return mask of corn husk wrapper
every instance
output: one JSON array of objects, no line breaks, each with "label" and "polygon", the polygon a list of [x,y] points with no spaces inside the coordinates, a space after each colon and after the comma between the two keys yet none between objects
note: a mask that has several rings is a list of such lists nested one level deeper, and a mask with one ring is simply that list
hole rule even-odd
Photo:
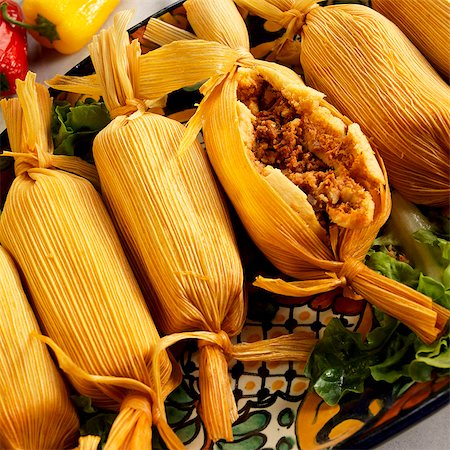
[{"label": "corn husk wrapper", "polygon": [[[215,441],[220,439],[233,440],[232,424],[238,417],[228,372],[228,358],[245,360],[264,359],[305,361],[315,342],[309,335],[297,334],[251,344],[232,345],[229,338],[239,333],[245,320],[246,306],[243,290],[243,273],[232,227],[222,195],[214,178],[205,152],[196,140],[181,153],[177,152],[185,129],[179,122],[146,111],[160,95],[147,80],[164,72],[164,67],[145,64],[137,40],[129,44],[126,28],[131,12],[116,14],[114,26],[95,37],[90,48],[91,56],[105,102],[114,120],[98,134],[94,142],[93,155],[100,177],[103,194],[128,249],[135,270],[145,292],[155,292],[150,307],[158,327],[167,335],[159,346],[160,351],[180,340],[199,339],[201,415],[210,438]],[[226,65],[231,69],[239,52],[221,57],[220,48],[218,53],[211,51],[198,73]],[[57,76],[48,84],[59,89],[82,89],[83,80]],[[175,80],[173,85],[185,81],[181,72],[179,81]],[[159,364],[155,364],[155,378],[157,378]],[[180,66],[185,64],[180,54]]]},{"label": "corn husk wrapper", "polygon": [[400,29],[421,52],[446,81],[449,82],[450,72],[450,57],[449,53],[450,43],[450,2],[447,0],[426,0],[414,3],[406,0],[372,0],[371,4],[372,8],[397,25]]},{"label": "corn husk wrapper", "polygon": [[[183,29],[178,28],[174,25],[167,27],[167,22],[150,18],[149,22],[143,34],[143,40],[149,42],[158,44],[160,46],[179,40],[194,40],[198,38],[194,34]],[[160,41],[156,42],[152,40],[155,38],[155,36],[160,36],[163,42]],[[151,21],[151,26],[148,25]]]},{"label": "corn husk wrapper", "polygon": [[19,275],[11,257],[4,248],[0,247],[0,299],[2,303],[0,319],[0,365],[2,372],[0,379],[0,448],[31,450],[46,450],[52,448],[64,449],[72,446],[77,437],[79,424],[75,410],[69,398],[69,392],[63,380],[44,345],[32,336],[40,333],[39,326],[22,287]]},{"label": "corn husk wrapper", "polygon": [[[438,206],[448,206],[450,194],[450,180],[448,167],[450,163],[450,141],[448,131],[450,124],[450,88],[439,76],[420,52],[395,25],[376,11],[361,5],[344,4],[320,7],[312,1],[282,1],[236,0],[237,4],[261,16],[287,27],[285,37],[290,40],[295,32],[301,35],[300,60],[307,84],[325,93],[329,102],[350,118],[358,123],[380,153],[386,165],[391,185],[410,201],[419,204]],[[445,13],[437,14],[436,9],[443,8],[436,2],[430,11],[425,3],[419,7],[434,18],[430,21],[424,19],[413,3],[409,4],[410,14],[427,29],[433,28],[433,21],[445,22],[445,30],[439,39],[448,41],[448,22],[445,18]],[[448,45],[438,46],[445,55],[448,76],[449,66]],[[428,46],[437,44],[420,32],[419,39]],[[395,5],[402,10],[402,1]]]},{"label": "corn husk wrapper", "polygon": [[[202,127],[209,157],[219,179],[252,239],[278,269],[300,281],[288,282],[278,279],[266,279],[259,277],[254,284],[281,295],[304,296],[344,287],[345,294],[354,298],[364,298],[374,305],[405,323],[426,342],[432,342],[446,325],[449,315],[448,311],[432,302],[430,298],[376,273],[365,266],[363,260],[379,230],[389,216],[391,203],[386,174],[381,159],[367,148],[368,144],[358,127],[323,100],[323,94],[305,86],[298,76],[287,68],[265,61],[257,61],[249,55],[245,37],[237,44],[236,39],[243,27],[234,25],[241,18],[232,12],[233,4],[227,1],[230,13],[218,16],[212,1],[199,1],[189,0],[185,5],[190,23],[198,37],[211,36],[212,30],[221,28],[216,40],[223,40],[223,30],[227,30],[238,47],[230,50],[230,55],[240,53],[232,70],[224,74],[225,65],[218,67],[219,75],[210,67],[202,75],[198,68],[205,63],[202,56],[218,48],[216,52],[227,53],[218,43],[202,41],[175,41],[145,55],[146,64],[152,61],[156,68],[159,62],[164,65],[164,81],[158,81],[158,73],[146,78],[162,96],[173,88],[173,80],[179,82],[176,88],[182,87],[177,66],[179,57],[186,58],[183,75],[189,84],[210,77],[200,90],[205,96],[195,116],[191,119],[180,152]],[[374,206],[373,218],[362,227],[348,228],[332,225],[324,237],[324,230],[314,225],[307,203],[299,189],[291,190],[292,184],[278,176],[271,179],[258,171],[250,155],[249,147],[248,120],[237,100],[238,77],[242,67],[256,71],[295,103],[302,106],[304,110],[329,119],[324,128],[337,123],[346,127],[347,135],[353,135],[355,145],[353,149],[358,160],[364,154],[367,159],[367,182]]]},{"label": "corn husk wrapper", "polygon": [[18,99],[5,100],[1,103],[16,164],[16,177],[9,191],[0,220],[0,242],[12,254],[26,281],[35,311],[46,335],[38,338],[52,348],[60,365],[77,391],[91,398],[98,407],[120,411],[111,431],[105,448],[143,449],[151,447],[151,429],[153,421],[171,446],[174,434],[165,421],[160,419],[155,390],[167,396],[181,380],[179,371],[175,370],[167,354],[160,355],[160,377],[156,381],[152,376],[152,359],[159,337],[139,287],[120,244],[119,238],[99,194],[87,180],[64,171],[52,169],[52,142],[50,136],[51,101],[46,87],[35,84],[35,74],[29,73],[24,81],[17,81]]},{"label": "corn husk wrapper", "polygon": [[97,450],[99,445],[101,441],[101,437],[96,435],[87,435],[83,436],[80,436],[79,441],[79,445],[73,450]]}]

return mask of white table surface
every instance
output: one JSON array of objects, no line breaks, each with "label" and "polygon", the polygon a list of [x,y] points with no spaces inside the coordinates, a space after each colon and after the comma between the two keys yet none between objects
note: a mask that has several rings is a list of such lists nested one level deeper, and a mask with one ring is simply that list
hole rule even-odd
[{"label": "white table surface", "polygon": [[[450,406],[449,404],[427,418],[377,447],[378,450],[450,450]],[[36,72],[38,81],[43,82],[58,73],[65,73],[89,54],[86,47],[73,55],[61,55],[54,51],[38,47],[30,37],[29,60],[30,70]],[[172,0],[122,0],[116,10],[132,9],[136,12],[130,27],[138,23],[150,15],[176,2]],[[105,28],[111,24],[112,14],[104,25]],[[0,117],[0,130],[4,128]]]}]

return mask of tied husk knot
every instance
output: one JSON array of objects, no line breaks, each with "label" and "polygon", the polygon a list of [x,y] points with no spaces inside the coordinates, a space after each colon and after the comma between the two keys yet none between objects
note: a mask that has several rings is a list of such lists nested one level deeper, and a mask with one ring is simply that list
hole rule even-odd
[{"label": "tied husk knot", "polygon": [[[184,447],[179,439],[166,423],[165,414],[161,412],[160,407],[164,408],[163,400],[159,402],[156,395],[167,396],[180,382],[181,372],[174,365],[175,375],[167,384],[165,373],[162,377],[161,367],[157,368],[158,377],[154,379],[154,388],[136,379],[119,376],[110,376],[91,374],[82,368],[68,356],[66,352],[49,337],[35,332],[31,335],[49,346],[54,352],[60,368],[63,370],[77,390],[88,395],[98,396],[99,391],[102,395],[108,397],[107,408],[119,408],[119,414],[115,420],[109,433],[105,449],[128,448],[139,449],[151,442],[153,424],[157,427],[169,448],[180,450]],[[154,350],[159,365],[163,364],[164,352]]]},{"label": "tied husk knot", "polygon": [[[310,11],[320,6],[313,0],[294,0],[290,1],[276,0],[267,1],[255,0],[236,0],[235,3],[242,8],[267,20],[285,29],[284,35],[279,40],[284,41],[293,39],[301,30],[306,21],[306,17]],[[277,46],[280,50],[281,45]]]},{"label": "tied husk knot", "polygon": [[305,23],[306,13],[297,9],[291,9],[282,13],[282,18],[279,23],[281,27],[285,28],[285,32],[282,39],[286,40],[287,39],[292,39],[296,35],[303,25]]},{"label": "tied husk knot", "polygon": [[112,119],[123,115],[132,118],[140,117],[147,112],[160,112],[166,103],[166,96],[150,96],[146,94],[146,88],[142,85],[139,74],[146,71],[140,67],[141,51],[140,42],[136,38],[130,44],[127,31],[127,26],[133,14],[132,10],[124,10],[114,16],[114,33],[109,30],[103,30],[98,34],[94,36],[89,46],[90,55],[94,66],[97,70],[95,74],[83,77],[58,75],[46,83],[56,89],[64,89],[69,92],[98,96],[102,96]]},{"label": "tied husk knot", "polygon": [[[3,99],[1,103],[6,119],[12,125],[8,130],[12,152],[4,152],[4,156],[11,156],[15,158],[15,172],[18,177],[33,168],[53,168],[53,142],[50,135],[51,111],[52,103],[47,89],[41,85],[35,86],[36,74],[29,72],[24,81],[18,79],[16,84],[18,96],[23,99],[22,104],[17,98],[10,101]],[[20,127],[20,132],[15,129]]]},{"label": "tied husk knot", "polygon": [[75,156],[55,155],[51,133],[51,122],[52,100],[45,86],[36,83],[36,73],[28,72],[24,80],[16,80],[18,98],[0,100],[0,104],[6,121],[8,125],[8,135],[10,143],[11,151],[4,151],[1,156],[12,156],[15,160],[14,168],[16,177],[23,176],[44,169],[59,169],[83,177],[92,183],[96,189],[99,189],[99,181],[97,172],[94,166]]},{"label": "tied husk knot", "polygon": [[204,347],[209,346],[218,346],[223,353],[228,359],[232,357],[233,353],[233,347],[229,335],[224,331],[222,330],[217,333],[213,335],[213,340],[198,340],[198,349],[201,351]]},{"label": "tied husk knot", "polygon": [[38,168],[55,168],[53,161],[53,155],[50,153],[36,149],[33,153],[22,153],[18,152],[6,151],[2,154],[5,156],[9,156],[15,158],[15,163],[14,168],[16,176],[20,176],[27,172],[31,169]]},{"label": "tied husk knot", "polygon": [[[148,398],[136,393],[130,393],[125,397],[120,406],[121,411],[127,408],[136,410],[140,411],[144,414],[151,420],[154,414],[151,407],[151,403],[149,402]],[[156,417],[159,418],[159,412]]]},{"label": "tied husk knot", "polygon": [[364,298],[355,291],[352,287],[352,281],[357,277],[360,272],[364,270],[365,266],[363,262],[355,258],[350,258],[343,262],[341,269],[338,274],[338,278],[340,279],[342,287],[344,288],[343,292],[344,296],[351,298],[355,300],[360,300]]},{"label": "tied husk knot", "polygon": [[247,49],[241,48],[239,48],[235,50],[237,51],[236,65],[239,65],[245,67],[251,67],[254,63],[255,58],[254,57]]},{"label": "tied husk knot", "polygon": [[110,116],[113,119],[119,116],[128,116],[132,119],[142,116],[145,113],[155,107],[161,107],[161,102],[157,100],[155,101],[145,99],[133,98],[131,99],[126,99],[124,105],[120,105],[113,108],[109,111]]}]

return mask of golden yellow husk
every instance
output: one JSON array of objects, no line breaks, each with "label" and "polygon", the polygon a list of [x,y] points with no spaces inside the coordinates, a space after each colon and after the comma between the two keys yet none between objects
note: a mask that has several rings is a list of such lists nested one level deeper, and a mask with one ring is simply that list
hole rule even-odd
[{"label": "golden yellow husk", "polygon": [[401,30],[421,52],[446,81],[449,81],[450,73],[450,2],[447,0],[425,0],[418,2],[411,2],[407,0],[372,0],[371,7],[380,13],[398,26]]},{"label": "golden yellow husk", "polygon": [[[147,41],[157,44],[161,46],[179,40],[187,40],[196,39],[195,35],[185,30],[179,28],[173,25],[167,26],[167,24],[153,18],[150,18],[143,35],[144,44],[146,40]],[[162,40],[161,42],[160,37]]]},{"label": "golden yellow husk", "polygon": [[[285,37],[289,39],[297,32],[301,37],[300,60],[307,84],[326,94],[327,100],[351,119],[359,123],[364,132],[379,151],[386,165],[391,185],[410,201],[420,204],[438,206],[448,206],[450,194],[449,166],[450,162],[450,89],[425,58],[400,30],[391,22],[373,9],[360,5],[344,4],[320,7],[311,1],[247,0],[236,0],[237,4],[268,19],[276,21],[287,28]],[[447,13],[435,11],[443,8],[438,0],[430,10],[426,9],[429,2],[423,2],[418,6],[412,2],[408,3],[409,14],[402,7],[403,2],[395,2],[396,6],[428,30],[445,28],[438,41],[426,37],[426,32],[421,31],[418,38],[424,45],[438,46],[445,55],[447,77],[449,71],[448,34],[448,1]],[[432,26],[437,21],[442,24],[441,28]],[[447,45],[436,44],[446,39]],[[412,32],[413,26],[406,25]],[[425,19],[430,15],[432,20]]]},{"label": "golden yellow husk", "polygon": [[79,444],[77,448],[74,450],[97,450],[101,440],[101,436],[91,435],[84,435],[86,436],[81,436],[79,439]]},{"label": "golden yellow husk", "polygon": [[38,337],[52,348],[60,365],[77,391],[91,398],[98,407],[120,411],[112,429],[105,448],[125,448],[134,449],[151,448],[151,427],[154,422],[170,447],[179,448],[176,437],[164,420],[159,420],[158,402],[155,398],[155,387],[165,398],[181,380],[181,375],[166,353],[160,357],[160,379],[154,380],[151,374],[152,359],[159,337],[141,292],[124,253],[116,231],[99,194],[90,183],[81,177],[52,168],[52,143],[50,135],[51,101],[47,90],[41,85],[35,85],[35,74],[29,73],[25,80],[17,83],[18,99],[2,100],[1,104],[16,161],[16,177],[9,191],[0,220],[0,242],[13,256],[23,274],[37,315],[46,335]]},{"label": "golden yellow husk", "polygon": [[[115,16],[115,25],[94,38],[90,51],[105,102],[114,120],[94,138],[93,156],[100,176],[103,195],[124,241],[144,292],[155,292],[156,296],[149,296],[151,310],[158,327],[166,334],[161,349],[179,340],[191,338],[199,339],[201,415],[210,438],[215,441],[220,439],[233,440],[232,424],[238,417],[228,372],[228,358],[242,354],[230,344],[230,337],[240,332],[245,319],[246,307],[243,290],[243,272],[232,226],[225,203],[201,145],[195,140],[181,153],[177,152],[186,128],[178,122],[146,111],[151,101],[159,97],[158,91],[153,89],[153,80],[164,78],[164,65],[153,65],[139,53],[137,40],[129,44],[126,29],[129,12]],[[229,56],[229,50],[217,45],[192,76],[198,82],[198,75],[226,64],[231,68],[239,52]],[[285,357],[305,361],[306,352],[300,353],[295,345],[287,346],[290,338],[283,337],[278,341],[258,344],[266,351],[259,350],[262,359],[268,358],[266,349],[279,348],[278,352],[270,352],[273,358]],[[66,77],[57,77],[49,82],[52,87],[63,89],[77,85]],[[301,341],[310,351],[315,340],[297,334],[293,341]],[[181,66],[188,63],[180,53],[177,60]],[[180,82],[186,80],[180,70]],[[249,348],[258,352],[256,344]],[[196,41],[185,41],[190,43],[196,47]],[[174,342],[172,333],[178,333]],[[156,368],[155,379],[159,376]]]},{"label": "golden yellow husk", "polygon": [[4,449],[39,450],[72,448],[78,434],[79,422],[74,408],[69,398],[69,392],[50,355],[44,345],[32,337],[32,333],[39,333],[39,326],[22,287],[19,275],[11,257],[4,248],[0,246],[0,299],[1,303],[0,328],[0,366],[2,371],[0,379],[0,448]]},{"label": "golden yellow husk", "polygon": [[[165,80],[146,79],[159,94],[165,94],[174,87],[172,81],[176,80],[176,88],[182,87],[177,63],[179,54],[186,58],[183,75],[190,84],[208,77],[208,81],[201,88],[204,97],[197,112],[190,121],[180,150],[181,154],[202,127],[209,158],[220,181],[252,239],[278,269],[299,281],[290,282],[258,278],[256,285],[280,294],[303,296],[344,287],[346,295],[367,300],[408,325],[426,342],[432,342],[445,326],[449,313],[433,304],[430,298],[368,269],[363,263],[366,254],[378,232],[389,216],[391,204],[387,178],[382,161],[370,148],[366,138],[358,131],[359,127],[323,100],[323,94],[305,86],[299,77],[289,69],[270,62],[255,60],[247,51],[245,38],[239,35],[243,27],[234,25],[238,15],[229,13],[219,16],[212,0],[189,0],[185,5],[190,23],[197,37],[210,36],[218,28],[232,29],[233,40],[229,55],[240,53],[233,68],[227,72],[229,59],[214,72],[211,66],[201,75],[196,70],[205,63],[202,56],[220,44],[200,40],[178,41],[142,56],[142,67],[149,61],[156,65],[160,57],[165,67]],[[311,220],[310,206],[299,189],[293,191],[291,183],[278,174],[275,181],[266,176],[274,171],[261,172],[254,163],[249,146],[253,133],[248,113],[237,100],[238,84],[245,74],[256,72],[275,87],[301,111],[320,132],[327,134],[338,127],[351,140],[353,157],[362,163],[355,167],[354,176],[366,187],[373,201],[373,216],[369,223],[348,228],[334,224],[326,231]],[[218,30],[217,39],[223,41],[223,32]],[[227,0],[228,7],[231,11],[235,6]]]}]

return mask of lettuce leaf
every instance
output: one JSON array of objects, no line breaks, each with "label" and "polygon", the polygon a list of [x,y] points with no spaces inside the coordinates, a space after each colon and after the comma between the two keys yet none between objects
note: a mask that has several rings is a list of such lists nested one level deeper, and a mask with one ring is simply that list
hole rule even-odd
[{"label": "lettuce leaf", "polygon": [[92,150],[92,145],[94,138],[98,132],[106,126],[111,120],[108,112],[103,102],[97,102],[92,99],[88,98],[83,101],[78,101],[74,106],[65,101],[61,102],[55,102],[53,109],[52,122],[52,136],[54,144],[54,153],[72,156],[78,156],[89,162],[93,163]]},{"label": "lettuce leaf", "polygon": [[424,363],[432,367],[440,368],[445,369],[450,368],[450,332],[443,336],[435,343],[431,345],[427,345],[419,341],[416,345],[415,361],[419,363]]},{"label": "lettuce leaf", "polygon": [[408,286],[415,289],[418,285],[421,272],[419,270],[415,269],[406,263],[398,260],[388,254],[386,250],[381,251],[370,251],[366,259],[366,265],[375,271],[379,272],[385,276]]},{"label": "lettuce leaf", "polygon": [[339,318],[333,318],[327,326],[322,337],[315,347],[309,358],[305,367],[305,375],[311,380],[310,384],[317,394],[323,398],[329,405],[336,405],[346,393],[352,392],[361,394],[364,390],[365,382],[371,375],[371,367],[379,363],[385,359],[383,351],[388,344],[392,344],[392,337],[400,323],[389,316],[376,312],[379,326],[374,328],[368,335],[366,341],[363,341],[361,334],[347,329]]},{"label": "lettuce leaf", "polygon": [[430,277],[420,274],[418,283],[417,288],[418,291],[430,297],[438,304],[445,307],[445,308],[450,309],[450,289],[440,282]]},{"label": "lettuce leaf", "polygon": [[369,367],[370,363],[363,351],[364,345],[360,334],[347,330],[339,319],[335,318],[330,321],[325,330],[322,338],[316,345],[308,360],[305,370],[305,375],[309,378],[314,389],[329,405],[336,405],[344,395],[349,392],[363,393],[364,387],[364,381],[370,374]]},{"label": "lettuce leaf", "polygon": [[327,326],[321,340],[317,343],[306,364],[305,374],[310,380],[310,387],[330,405],[336,405],[348,392],[363,393],[368,382],[383,382],[391,384],[393,394],[400,395],[414,382],[423,382],[431,380],[434,375],[450,374],[450,334],[446,334],[431,345],[423,344],[415,334],[397,320],[375,309],[377,324],[367,337],[366,341],[362,340],[361,335],[346,328],[338,318],[332,319]]}]

